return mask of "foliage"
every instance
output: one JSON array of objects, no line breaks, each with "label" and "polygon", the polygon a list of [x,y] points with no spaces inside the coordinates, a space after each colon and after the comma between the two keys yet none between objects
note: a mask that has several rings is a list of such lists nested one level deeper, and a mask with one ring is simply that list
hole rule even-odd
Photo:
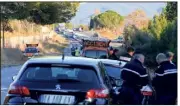
[{"label": "foliage", "polygon": [[167,25],[167,23],[168,23],[166,18],[164,14],[163,13],[159,16],[154,16],[153,20],[151,20],[148,27],[149,31],[149,33],[151,33],[155,38],[159,40],[160,39],[160,35]]},{"label": "foliage", "polygon": [[95,28],[101,27],[99,28],[105,28],[114,29],[116,27],[120,26],[120,24],[123,20],[123,17],[116,12],[111,10],[109,10],[105,12],[98,15],[93,18],[92,17],[90,24],[91,22],[90,26],[91,24],[90,28],[96,27]]},{"label": "foliage", "polygon": [[[169,9],[170,7],[168,6],[173,4],[169,3],[165,9],[166,11],[164,11],[158,16],[154,16],[154,17],[149,23],[149,24],[148,28],[140,29],[139,29],[134,26],[129,26],[125,27],[124,32],[125,42],[128,44],[136,48],[136,50],[140,51],[141,52],[146,56],[145,63],[148,66],[153,67],[157,65],[155,58],[158,53],[162,53],[168,51],[175,53],[174,60],[173,60],[176,64],[177,62],[177,19],[175,13],[171,10]],[[173,10],[173,11],[177,11],[178,10]],[[166,17],[169,16],[171,17]],[[170,8],[172,9],[172,7]],[[168,13],[167,11],[168,10]]]},{"label": "foliage", "polygon": [[79,5],[79,2],[72,3],[70,2],[3,2],[5,3],[1,3],[2,7],[2,8],[4,19],[27,19],[28,21],[32,21],[39,24],[51,24],[55,23],[68,22],[75,14]]},{"label": "foliage", "polygon": [[167,19],[167,20],[172,21],[177,17],[177,2],[168,2],[166,8],[165,12]]}]

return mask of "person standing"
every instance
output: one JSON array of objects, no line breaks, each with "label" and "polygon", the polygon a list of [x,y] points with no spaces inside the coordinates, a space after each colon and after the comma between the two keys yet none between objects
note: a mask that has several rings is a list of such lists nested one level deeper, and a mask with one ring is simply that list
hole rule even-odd
[{"label": "person standing", "polygon": [[156,75],[152,82],[152,84],[154,87],[156,91],[156,99],[153,104],[158,105],[175,105],[177,97],[177,67],[175,65],[171,64],[169,60],[164,53],[160,53],[156,56],[156,60],[159,65],[158,69],[155,72]]},{"label": "person standing", "polygon": [[74,56],[75,56],[75,48],[76,47],[72,46],[71,51],[71,55]]},{"label": "person standing", "polygon": [[127,61],[127,62],[131,61],[131,59],[133,56],[135,52],[134,48],[132,47],[128,47],[127,49],[127,53],[125,55],[121,56],[120,55],[120,60]]},{"label": "person standing", "polygon": [[167,57],[171,64],[176,65],[172,62],[174,55],[174,53],[170,52],[166,52],[166,57]]},{"label": "person standing", "polygon": [[140,91],[142,87],[148,84],[148,73],[147,75],[146,70],[143,65],[145,57],[143,54],[136,54],[134,57],[134,59],[126,64],[123,68],[121,72],[121,79],[123,79],[123,82],[122,87],[119,92],[120,92],[119,99],[122,103],[122,105],[141,105],[142,100],[143,96],[141,95],[141,91]]},{"label": "person standing", "polygon": [[109,59],[115,60],[119,60],[119,58],[117,56],[119,50],[118,49],[114,49],[112,55],[109,56]]},{"label": "person standing", "polygon": [[80,54],[80,52],[78,48],[76,46],[75,52],[75,56],[77,56],[77,58]]}]

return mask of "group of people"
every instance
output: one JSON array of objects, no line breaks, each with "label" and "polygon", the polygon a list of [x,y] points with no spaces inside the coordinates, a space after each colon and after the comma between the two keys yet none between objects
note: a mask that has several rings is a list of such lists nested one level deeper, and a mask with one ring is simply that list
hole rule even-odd
[{"label": "group of people", "polygon": [[[143,97],[141,93],[141,88],[144,86],[149,85],[149,76],[148,76],[146,68],[145,69],[144,64],[145,56],[141,53],[135,53],[135,50],[131,47],[130,46],[127,50],[127,55],[124,56],[132,59],[123,67],[121,74],[121,78],[123,81],[122,87],[120,91],[119,99],[123,101],[122,103],[125,105],[140,105],[142,101]],[[156,57],[156,61],[159,65],[155,71],[155,75],[153,79],[150,81],[152,86],[154,89],[156,94],[155,98],[150,101],[149,103],[153,105],[175,105],[177,98],[177,67],[172,61],[174,55],[171,51],[166,53],[159,53]],[[117,56],[118,50],[114,49],[110,58],[111,59],[120,60]]]}]

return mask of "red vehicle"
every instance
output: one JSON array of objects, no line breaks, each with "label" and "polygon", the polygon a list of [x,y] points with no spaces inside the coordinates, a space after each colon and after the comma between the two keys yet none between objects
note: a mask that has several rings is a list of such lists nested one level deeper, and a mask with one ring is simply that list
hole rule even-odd
[{"label": "red vehicle", "polygon": [[82,55],[83,57],[94,58],[98,59],[99,58],[108,57],[109,55],[109,49],[108,49],[110,41],[109,40],[107,41],[93,40],[95,41],[87,40],[83,40],[83,50]]}]

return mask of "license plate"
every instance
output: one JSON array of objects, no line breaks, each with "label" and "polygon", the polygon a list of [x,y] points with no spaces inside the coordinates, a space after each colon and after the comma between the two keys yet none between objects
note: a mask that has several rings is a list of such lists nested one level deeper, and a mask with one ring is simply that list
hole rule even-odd
[{"label": "license plate", "polygon": [[44,94],[40,96],[39,101],[40,103],[55,104],[70,104],[68,105],[74,104],[75,100],[75,97],[74,96],[64,95],[50,95]]}]

